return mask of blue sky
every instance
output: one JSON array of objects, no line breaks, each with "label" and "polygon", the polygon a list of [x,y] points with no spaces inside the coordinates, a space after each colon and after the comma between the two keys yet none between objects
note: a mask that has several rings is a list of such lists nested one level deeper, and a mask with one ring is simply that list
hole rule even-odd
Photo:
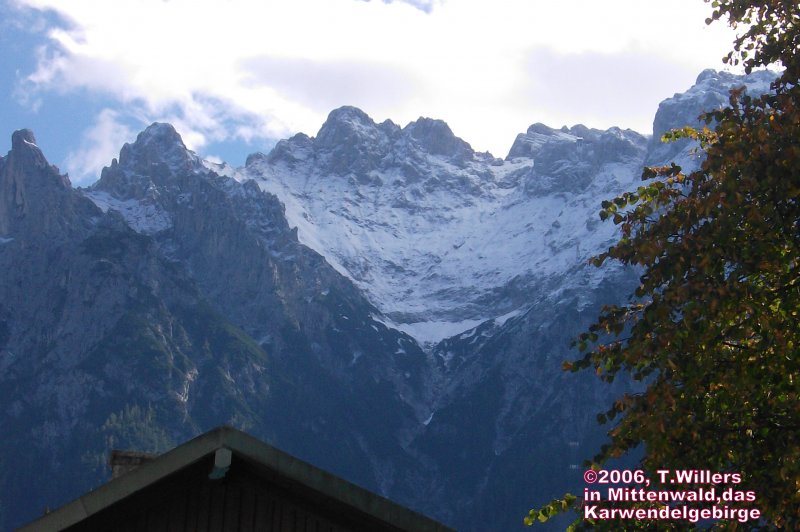
[{"label": "blue sky", "polygon": [[314,136],[330,110],[345,104],[359,106],[377,121],[390,119],[401,125],[422,116],[441,118],[476,149],[504,156],[517,134],[536,121],[557,127],[579,123],[603,129],[615,125],[649,133],[658,102],[689,87],[703,68],[723,68],[721,61],[735,34],[722,24],[710,27],[703,24],[711,9],[701,0],[411,0],[0,0],[0,136],[23,127],[32,128],[46,155],[79,185],[90,185],[123,145],[154,120],[174,123],[187,145],[205,157],[241,165],[249,152],[269,150],[276,140],[301,131]]}]

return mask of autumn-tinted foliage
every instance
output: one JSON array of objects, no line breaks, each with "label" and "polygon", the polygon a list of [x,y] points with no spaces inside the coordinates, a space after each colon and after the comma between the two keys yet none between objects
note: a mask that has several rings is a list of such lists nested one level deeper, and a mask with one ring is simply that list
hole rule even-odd
[{"label": "autumn-tinted foliage", "polygon": [[[741,489],[754,491],[758,500],[742,506],[759,508],[765,518],[759,523],[716,522],[717,527],[800,529],[800,239],[800,59],[800,4],[795,0],[723,0],[710,2],[714,10],[708,23],[721,19],[738,28],[750,26],[736,41],[727,62],[743,66],[746,71],[765,66],[784,68],[770,94],[753,98],[738,90],[731,93],[729,108],[707,112],[701,119],[709,126],[700,131],[688,128],[668,134],[666,139],[688,137],[698,140],[707,157],[698,171],[685,175],[678,166],[645,169],[643,187],[603,204],[602,216],[621,226],[621,241],[594,260],[597,264],[612,259],[643,268],[641,283],[629,305],[604,308],[596,324],[577,339],[584,358],[564,364],[567,370],[591,369],[608,382],[624,372],[647,384],[644,392],[621,397],[599,420],[610,424],[610,442],[591,462],[595,468],[639,446],[645,452],[641,467],[656,479],[655,470],[694,469],[742,473]],[[688,522],[584,520],[581,514],[574,528],[687,528]],[[528,523],[580,505],[582,500],[567,497],[530,512]]]}]

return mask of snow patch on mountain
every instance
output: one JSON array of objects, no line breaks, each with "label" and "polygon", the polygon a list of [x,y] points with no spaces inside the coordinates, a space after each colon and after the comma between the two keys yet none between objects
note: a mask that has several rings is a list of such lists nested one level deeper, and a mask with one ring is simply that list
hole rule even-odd
[{"label": "snow patch on mountain", "polygon": [[234,167],[225,162],[216,162],[201,158],[200,163],[203,167],[220,176],[235,178],[240,178],[240,175]]},{"label": "snow patch on mountain", "polygon": [[111,210],[119,212],[133,230],[143,234],[152,235],[168,229],[172,226],[172,221],[168,213],[158,206],[145,200],[131,199],[119,199],[106,192],[99,190],[86,190],[83,194],[90,199],[104,212]]},{"label": "snow patch on mountain", "polygon": [[464,320],[456,322],[448,321],[425,321],[413,323],[397,323],[376,317],[376,321],[379,321],[388,327],[399,330],[407,334],[416,340],[423,348],[430,349],[436,344],[444,338],[452,337],[464,331],[471,330],[479,326],[485,320],[481,319]]}]

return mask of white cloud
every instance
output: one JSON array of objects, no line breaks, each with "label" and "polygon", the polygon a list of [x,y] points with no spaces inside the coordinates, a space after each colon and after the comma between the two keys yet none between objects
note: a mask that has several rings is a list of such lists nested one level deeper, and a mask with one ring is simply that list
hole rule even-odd
[{"label": "white cloud", "polygon": [[[624,126],[647,132],[658,101],[688,87],[703,67],[722,67],[720,59],[732,42],[733,33],[721,24],[708,29],[703,22],[710,8],[698,0],[561,0],[409,0],[403,1],[309,0],[114,0],[17,0],[32,9],[57,11],[70,24],[50,30],[51,45],[28,80],[37,91],[86,89],[119,99],[121,112],[132,113],[145,123],[154,120],[173,120],[193,150],[215,140],[238,138],[245,140],[282,137],[298,131],[314,134],[331,108],[346,104],[360,106],[377,120],[389,118],[401,124],[423,115],[443,119],[476,148],[503,156],[518,132],[537,120],[557,126],[581,121],[595,127]],[[627,113],[623,105],[635,102]]]}]

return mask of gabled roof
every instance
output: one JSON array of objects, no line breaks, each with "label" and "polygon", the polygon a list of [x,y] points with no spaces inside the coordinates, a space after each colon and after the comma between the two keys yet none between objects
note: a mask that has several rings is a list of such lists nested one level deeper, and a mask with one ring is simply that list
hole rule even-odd
[{"label": "gabled roof", "polygon": [[[425,532],[445,532],[451,529],[433,520],[390,501],[283,452],[245,433],[230,427],[224,426],[212,430],[193,439],[82,496],[20,529],[24,532],[61,530],[81,522],[170,476],[214,455],[218,462],[220,455],[230,466],[230,456],[246,462],[249,467],[295,487],[315,500],[323,500],[386,525],[386,529],[394,529]],[[214,466],[214,475],[224,476],[224,471]]]}]

